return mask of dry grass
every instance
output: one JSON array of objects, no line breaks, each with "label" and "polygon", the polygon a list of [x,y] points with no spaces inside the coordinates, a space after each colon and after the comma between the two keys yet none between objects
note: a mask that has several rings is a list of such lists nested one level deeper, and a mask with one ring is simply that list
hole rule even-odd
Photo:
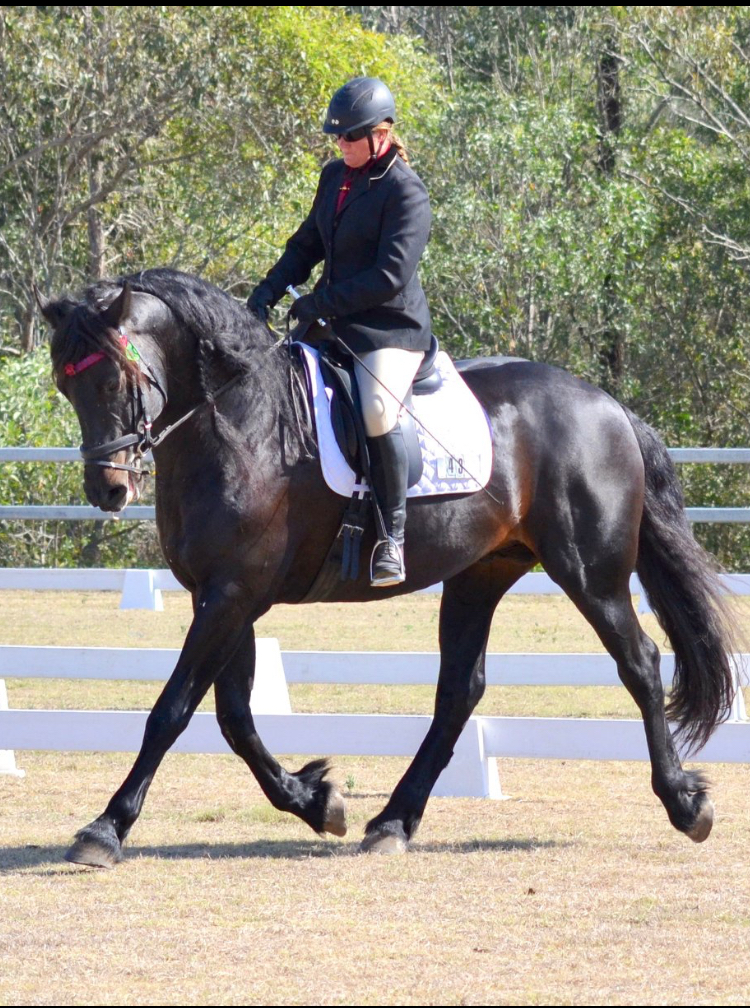
[{"label": "dry grass", "polygon": [[[432,800],[412,855],[401,859],[356,857],[354,844],[318,842],[302,825],[271,810],[237,760],[226,757],[169,756],[158,776],[126,861],[113,873],[98,873],[60,863],[72,830],[100,809],[128,766],[128,757],[26,755],[27,779],[0,781],[4,812],[0,819],[4,963],[0,1000],[8,1005],[187,1004],[391,1005],[497,1004],[747,1004],[750,990],[746,969],[750,948],[747,855],[750,827],[747,768],[714,768],[722,811],[712,840],[698,848],[672,830],[648,788],[646,768],[639,765],[504,761],[502,773],[511,801]],[[346,760],[357,786],[349,801],[355,839],[401,771],[400,760]]]},{"label": "dry grass", "polygon": [[[189,597],[186,593],[164,592],[164,613],[119,609],[119,594],[112,592],[44,592],[20,591],[2,593],[3,624],[1,634],[4,645],[29,643],[72,646],[181,647],[192,617]],[[277,605],[256,624],[258,635],[278,637],[283,649],[314,650],[375,650],[424,651],[437,650],[439,594],[422,594],[358,605],[322,604],[299,606]],[[508,596],[497,610],[489,646],[489,651],[602,651],[601,645],[589,625],[565,597]],[[651,617],[644,617],[652,631],[657,625]]]},{"label": "dry grass", "polygon": [[[509,801],[432,800],[411,856],[393,859],[354,856],[365,821],[381,807],[405,765],[405,760],[341,758],[337,774],[346,781],[353,842],[319,842],[301,823],[270,808],[241,762],[230,757],[168,756],[157,776],[123,864],[111,874],[76,868],[60,860],[74,830],[99,812],[131,764],[128,755],[23,753],[24,780],[0,777],[0,949],[0,1003],[12,1005],[226,1004],[343,1005],[590,1005],[744,1005],[750,1001],[749,767],[711,767],[719,815],[711,840],[697,848],[672,829],[648,785],[648,768],[642,764],[502,760],[501,777]],[[189,616],[185,598],[169,596],[165,614],[119,613],[116,597],[4,594],[1,643],[94,644],[178,647]],[[340,624],[333,607],[274,610],[259,631],[280,638],[285,648],[324,647],[326,622],[329,648],[383,647],[384,630],[393,649],[434,649],[436,600],[426,597],[347,609],[347,625]],[[564,600],[518,598],[504,602],[493,630],[492,650],[599,650]],[[614,688],[597,691],[492,690],[491,706],[547,703],[559,713],[594,708],[622,692]],[[297,687],[296,709],[345,708],[352,687]],[[398,697],[422,708],[431,690],[405,688]],[[373,708],[385,709],[394,687],[370,697]],[[105,684],[81,684],[92,707]],[[9,682],[12,706],[30,683]],[[33,683],[55,696],[58,683]],[[155,684],[117,684],[151,691]]]}]

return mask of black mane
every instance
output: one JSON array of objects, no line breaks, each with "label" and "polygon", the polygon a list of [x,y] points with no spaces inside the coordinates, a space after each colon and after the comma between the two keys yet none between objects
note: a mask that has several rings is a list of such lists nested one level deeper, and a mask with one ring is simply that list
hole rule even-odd
[{"label": "black mane", "polygon": [[[166,268],[154,268],[119,278],[116,282],[118,289],[126,280],[133,290],[149,294],[158,298],[168,306],[181,325],[193,333],[201,346],[235,365],[235,370],[250,367],[248,351],[259,346],[267,347],[269,343],[269,330],[240,302],[213,284],[197,276]],[[99,284],[89,289],[95,292]]]},{"label": "black mane", "polygon": [[[53,371],[58,376],[67,363],[74,363],[93,352],[101,351],[114,360],[135,382],[142,378],[138,366],[127,360],[117,332],[108,326],[101,313],[114,301],[126,281],[133,291],[155,296],[169,308],[179,328],[193,335],[197,349],[196,361],[200,386],[206,399],[211,401],[214,392],[235,374],[264,374],[256,392],[255,407],[259,407],[258,397],[267,400],[269,411],[275,411],[290,419],[294,416],[288,381],[288,368],[278,354],[267,353],[272,346],[270,330],[240,302],[213,284],[199,277],[168,268],[154,268],[114,279],[100,280],[79,293],[76,298],[64,297],[49,306],[55,320],[51,343]],[[231,436],[227,428],[223,430],[225,438]]]},{"label": "black mane", "polygon": [[268,346],[269,330],[241,303],[216,286],[199,277],[166,268],[154,268],[114,279],[100,280],[79,293],[75,298],[65,297],[55,303],[60,321],[55,327],[51,342],[52,361],[55,371],[91,352],[103,351],[124,366],[125,360],[115,333],[102,322],[100,314],[116,297],[126,281],[134,291],[152,294],[166,304],[181,325],[194,335],[204,357],[220,358],[233,371],[248,370],[251,364],[249,351],[258,346]]}]

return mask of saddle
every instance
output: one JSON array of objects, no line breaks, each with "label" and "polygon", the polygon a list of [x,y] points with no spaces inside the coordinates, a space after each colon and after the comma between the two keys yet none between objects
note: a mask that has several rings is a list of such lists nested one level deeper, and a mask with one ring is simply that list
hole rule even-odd
[{"label": "saddle", "polygon": [[[349,367],[349,354],[336,351],[329,343],[312,347],[306,340],[292,345],[294,356],[301,361],[315,427],[322,473],[327,486],[346,501],[338,533],[318,575],[303,601],[321,601],[334,597],[342,580],[357,579],[361,540],[373,512],[378,535],[380,514],[369,493],[369,463],[364,426],[357,403],[357,382]],[[446,353],[439,351],[433,339],[431,350],[423,361],[400,420],[409,440],[416,434],[417,445],[411,448],[408,498],[471,494],[486,486],[492,471],[493,448],[491,427],[486,412]],[[497,366],[497,359],[488,360],[489,365]],[[478,365],[467,362],[469,371]]]},{"label": "saddle", "polygon": [[[358,387],[355,376],[353,359],[336,345],[329,342],[318,346],[321,373],[327,387],[333,391],[331,402],[331,422],[339,448],[353,471],[359,476],[367,476],[369,472],[369,459]],[[435,367],[435,362],[439,348],[437,339],[433,334],[430,348],[422,361],[404,402],[409,412],[405,412],[400,416],[399,421],[408,452],[409,462],[408,487],[414,486],[420,479],[423,471],[422,457],[416,428],[412,415],[412,396],[431,394],[441,385],[441,378]]]}]

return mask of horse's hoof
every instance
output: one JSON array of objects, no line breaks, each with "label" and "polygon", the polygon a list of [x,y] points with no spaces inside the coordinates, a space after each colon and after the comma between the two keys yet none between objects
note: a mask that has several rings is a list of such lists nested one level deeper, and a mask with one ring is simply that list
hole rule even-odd
[{"label": "horse's hoof", "polygon": [[65,860],[73,863],[95,867],[111,869],[121,860],[121,854],[115,853],[95,840],[85,839],[80,839],[75,841],[65,855]]},{"label": "horse's hoof", "polygon": [[122,849],[120,841],[113,826],[108,820],[101,818],[94,821],[79,831],[76,835],[74,843],[65,855],[66,860],[74,863],[111,869],[122,859]]},{"label": "horse's hoof", "polygon": [[706,840],[710,834],[712,829],[715,809],[713,801],[705,796],[695,822],[691,830],[687,831],[687,836],[696,843],[700,843]]},{"label": "horse's hoof", "polygon": [[325,808],[324,817],[323,832],[327,832],[339,837],[345,836],[347,832],[346,812],[346,808],[344,800],[341,794],[336,789],[331,789]]},{"label": "horse's hoof", "polygon": [[360,845],[360,852],[365,853],[391,855],[398,855],[405,854],[408,849],[408,844],[402,837],[392,833],[382,834],[377,832],[373,832],[365,836]]}]

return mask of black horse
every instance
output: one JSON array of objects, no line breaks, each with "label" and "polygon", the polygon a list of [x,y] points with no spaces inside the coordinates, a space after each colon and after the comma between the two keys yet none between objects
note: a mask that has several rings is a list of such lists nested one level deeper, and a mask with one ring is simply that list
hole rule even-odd
[{"label": "black horse", "polygon": [[[69,860],[108,867],[118,861],[160,761],[185,727],[208,688],[214,686],[218,722],[230,747],[244,759],[273,805],[300,817],[316,831],[345,835],[344,800],[327,778],[327,760],[317,760],[291,774],[266,750],[254,727],[249,703],[254,673],[254,622],[275,603],[299,603],[311,588],[339,526],[344,503],[324,483],[287,351],[273,345],[269,331],[228,295],[197,278],[161,268],[88,288],[80,300],[62,299],[41,305],[53,332],[52,359],[56,382],[78,413],[85,449],[85,491],[92,504],[114,512],[139,496],[140,473],[132,464],[153,415],[155,435],[187,416],[155,449],[158,530],[166,560],[179,581],[192,593],[194,617],[178,663],[148,718],[141,752],[102,815],[78,833]],[[441,581],[440,664],[434,720],[413,761],[384,808],[366,827],[363,850],[404,851],[421,818],[429,795],[483,689],[485,650],[494,608],[512,585],[539,561],[593,626],[642,712],[652,767],[652,784],[673,825],[698,843],[709,835],[714,811],[701,774],[683,771],[667,721],[670,715],[686,743],[699,748],[728,713],[732,692],[728,637],[712,565],[691,534],[671,460],[655,432],[604,392],[554,367],[522,361],[501,365],[489,358],[470,361],[464,376],[491,418],[496,454],[489,492],[409,501],[406,544],[408,581],[388,589],[371,589],[366,575],[341,585],[332,601],[363,602],[413,591]],[[631,605],[628,578],[635,567],[676,654],[675,681],[666,713],[656,644],[642,631]]]}]

